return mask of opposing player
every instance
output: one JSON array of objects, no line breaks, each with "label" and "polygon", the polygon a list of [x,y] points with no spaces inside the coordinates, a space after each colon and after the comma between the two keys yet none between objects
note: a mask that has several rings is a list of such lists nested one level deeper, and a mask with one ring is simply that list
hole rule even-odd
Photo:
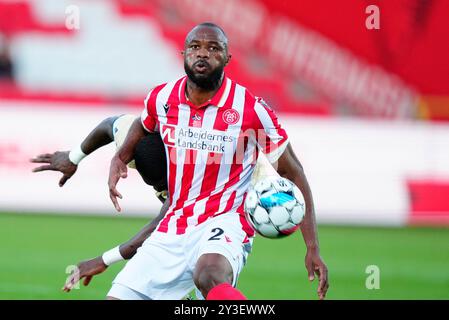
[{"label": "opposing player", "polygon": [[[76,172],[79,164],[84,158],[98,149],[114,141],[117,149],[122,145],[130,127],[136,116],[128,114],[121,115],[109,117],[100,122],[88,135],[81,144],[70,151],[57,151],[53,153],[41,154],[30,160],[34,163],[46,163],[44,165],[34,168],[32,172],[51,171],[60,171],[63,175],[58,183],[61,188]],[[157,196],[163,203],[166,198],[167,183],[166,178],[166,160],[162,140],[158,134],[146,134],[137,145],[133,156],[133,160],[127,166],[136,169],[146,184],[154,187]]]},{"label": "opposing player", "polygon": [[[108,266],[118,261],[130,259],[142,244],[154,230],[168,208],[166,173],[166,161],[164,148],[160,136],[155,134],[146,134],[138,144],[134,153],[133,160],[127,166],[136,169],[146,184],[153,186],[157,196],[161,202],[165,203],[157,217],[147,224],[134,236],[128,241],[114,248],[95,258],[80,262],[77,271],[68,278],[63,290],[69,292],[79,280],[84,279],[84,285],[88,285],[94,275],[104,272]],[[33,169],[33,172],[50,171],[60,171],[63,175],[59,182],[61,187],[75,174],[81,160],[103,146],[113,142],[119,148],[124,140],[132,123],[137,116],[131,115],[121,115],[106,118],[92,130],[79,146],[70,151],[59,151],[49,154],[42,154],[30,160],[33,163],[46,163]]]},{"label": "opposing player", "polygon": [[320,256],[312,195],[302,167],[289,144],[286,132],[280,126],[274,113],[262,100],[255,97],[242,86],[225,76],[224,69],[231,57],[228,51],[228,40],[223,30],[212,23],[203,23],[192,29],[187,36],[183,53],[186,76],[178,80],[155,87],[147,96],[141,119],[134,122],[124,143],[111,161],[109,181],[110,197],[117,210],[121,210],[117,199],[122,197],[116,188],[119,179],[127,176],[127,163],[132,159],[134,147],[147,132],[159,132],[163,140],[168,160],[168,186],[170,206],[165,216],[151,235],[115,279],[108,295],[108,299],[180,299],[196,285],[206,299],[245,299],[244,295],[234,287],[250,250],[254,233],[244,217],[243,204],[259,151],[263,151],[271,162],[277,166],[277,172],[295,183],[303,193],[306,203],[306,213],[301,228],[307,251],[305,262],[310,281],[314,279],[315,273],[319,276],[318,297],[323,300],[328,289],[327,268]]}]

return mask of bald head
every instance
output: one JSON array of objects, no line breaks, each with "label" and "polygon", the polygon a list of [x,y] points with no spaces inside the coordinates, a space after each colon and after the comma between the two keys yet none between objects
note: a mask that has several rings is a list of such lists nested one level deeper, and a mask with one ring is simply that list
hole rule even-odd
[{"label": "bald head", "polygon": [[203,38],[205,39],[210,38],[214,38],[223,44],[226,50],[228,49],[228,39],[226,34],[223,29],[219,26],[213,23],[209,22],[205,22],[195,26],[187,35],[185,41],[185,46],[195,38]]}]

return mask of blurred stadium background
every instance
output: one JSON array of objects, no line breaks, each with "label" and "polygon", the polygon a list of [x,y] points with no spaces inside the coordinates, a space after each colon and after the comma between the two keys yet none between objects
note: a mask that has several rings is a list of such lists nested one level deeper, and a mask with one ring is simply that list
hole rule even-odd
[{"label": "blurred stadium background", "polygon": [[[181,51],[186,32],[198,22],[212,21],[222,26],[228,34],[233,58],[226,72],[265,100],[276,110],[307,173],[314,194],[323,257],[329,266],[331,286],[328,297],[332,299],[449,299],[449,23],[447,19],[449,0],[349,0],[343,1],[307,0],[70,0],[0,0],[0,260],[0,299],[103,299],[121,263],[92,281],[91,287],[65,294],[59,291],[66,279],[66,266],[96,255],[130,237],[150,218],[158,213],[160,204],[152,192],[134,172],[118,186],[125,198],[121,202],[124,212],[117,216],[108,197],[107,177],[113,146],[106,147],[83,161],[77,173],[62,189],[57,186],[59,173],[32,174],[29,159],[39,153],[67,150],[76,145],[102,118],[123,113],[140,113],[146,93],[156,84],[168,81],[183,74]],[[241,288],[252,299],[314,299],[316,285],[308,284],[303,264],[304,249],[297,237],[276,241],[258,238],[240,282]],[[366,268],[371,265],[379,266],[380,289],[366,289]],[[380,9],[380,30],[366,28],[367,7],[373,4]]]}]

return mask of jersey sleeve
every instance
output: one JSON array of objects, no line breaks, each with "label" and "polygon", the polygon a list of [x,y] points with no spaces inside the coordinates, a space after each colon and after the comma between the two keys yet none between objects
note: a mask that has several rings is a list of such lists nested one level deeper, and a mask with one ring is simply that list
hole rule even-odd
[{"label": "jersey sleeve", "polygon": [[144,101],[144,108],[141,114],[141,122],[143,126],[147,131],[152,133],[156,131],[157,127],[156,99],[157,93],[154,89],[149,92],[149,93]]},{"label": "jersey sleeve", "polygon": [[[126,114],[120,116],[114,121],[112,131],[113,129],[113,136],[117,151],[122,146],[125,140],[131,126],[134,121],[137,117],[136,115]],[[128,162],[128,167],[135,169],[135,163],[133,159],[129,164]]]},{"label": "jersey sleeve", "polygon": [[285,150],[288,144],[288,137],[286,131],[281,126],[275,113],[261,98],[257,98],[255,105],[256,123],[256,138],[258,147],[263,151],[270,163],[276,162]]},{"label": "jersey sleeve", "polygon": [[120,116],[113,122],[113,136],[117,149],[119,149],[123,143],[125,139],[132,124],[137,117],[137,116],[129,114],[124,114]]}]

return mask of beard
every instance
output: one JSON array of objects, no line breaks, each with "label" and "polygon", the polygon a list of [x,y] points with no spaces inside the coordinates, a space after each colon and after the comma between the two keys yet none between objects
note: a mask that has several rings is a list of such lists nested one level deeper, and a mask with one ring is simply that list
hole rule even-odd
[{"label": "beard", "polygon": [[197,86],[202,89],[208,91],[212,91],[218,88],[221,83],[222,75],[224,70],[224,66],[220,66],[214,69],[208,74],[196,74],[193,69],[189,67],[184,60],[184,68],[185,72],[190,80]]}]

